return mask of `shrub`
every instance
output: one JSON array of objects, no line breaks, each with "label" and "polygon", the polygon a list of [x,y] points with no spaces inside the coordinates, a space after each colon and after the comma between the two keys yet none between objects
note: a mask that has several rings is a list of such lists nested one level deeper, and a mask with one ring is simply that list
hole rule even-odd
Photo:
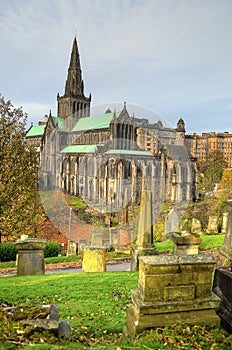
[{"label": "shrub", "polygon": [[57,242],[47,242],[45,248],[44,252],[44,256],[45,258],[50,257],[54,257],[59,255],[60,250],[59,243]]},{"label": "shrub", "polygon": [[14,261],[16,260],[17,250],[16,245],[13,243],[4,243],[0,244],[0,260],[1,262],[8,261]]}]

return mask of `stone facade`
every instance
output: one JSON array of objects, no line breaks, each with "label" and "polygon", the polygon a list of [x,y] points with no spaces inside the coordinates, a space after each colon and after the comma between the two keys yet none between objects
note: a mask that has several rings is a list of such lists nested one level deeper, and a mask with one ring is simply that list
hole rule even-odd
[{"label": "stone facade", "polygon": [[[185,125],[182,119],[178,121],[176,129],[164,127],[160,120],[156,123],[152,124],[145,118],[129,114],[125,103],[121,110],[112,112],[109,108],[103,115],[90,116],[91,95],[85,97],[77,42],[75,37],[74,40],[65,88],[65,94],[57,97],[58,105],[58,116],[54,117],[50,114],[45,124],[44,131],[40,139],[40,153],[41,167],[39,182],[41,189],[59,188],[74,196],[80,196],[92,205],[99,209],[110,207],[116,209],[123,208],[125,203],[124,196],[125,188],[127,188],[128,205],[139,205],[143,190],[151,190],[154,199],[161,203],[167,200],[175,203],[187,202],[197,198],[198,181],[196,161],[189,157],[184,145],[185,135]],[[29,143],[36,138],[36,127],[31,126],[26,136]],[[36,140],[38,145],[39,135]]]},{"label": "stone facade", "polygon": [[205,162],[209,153],[216,150],[220,150],[223,154],[224,158],[227,163],[229,169],[232,169],[232,150],[231,146],[232,142],[232,133],[226,132],[222,133],[211,132],[207,133],[202,133],[202,135],[198,135],[195,133],[192,135],[186,135],[185,139],[185,143],[186,147],[192,156],[197,158],[199,162]]}]

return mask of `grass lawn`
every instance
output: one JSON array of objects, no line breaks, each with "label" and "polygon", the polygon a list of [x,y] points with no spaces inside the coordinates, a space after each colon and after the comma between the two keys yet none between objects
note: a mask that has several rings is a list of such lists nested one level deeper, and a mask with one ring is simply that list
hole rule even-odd
[{"label": "grass lawn", "polygon": [[[221,235],[203,235],[201,236],[202,242],[199,247],[199,250],[206,250],[218,247],[220,247],[223,245],[225,236],[224,234],[219,234]],[[163,242],[156,242],[155,244],[159,252],[162,252],[173,253],[174,244],[172,240],[170,239],[167,240]]]},{"label": "grass lawn", "polygon": [[60,319],[69,319],[72,327],[72,340],[57,339],[54,335],[44,332],[37,332],[31,328],[26,328],[18,323],[11,323],[2,317],[0,325],[0,349],[16,349],[19,345],[26,349],[85,349],[89,348],[104,349],[192,349],[228,349],[232,341],[232,337],[219,330],[196,326],[171,325],[168,327],[146,332],[131,341],[122,340],[122,329],[126,322],[126,309],[131,303],[130,293],[131,289],[137,288],[138,272],[109,272],[105,273],[84,273],[60,274],[36,276],[6,277],[0,279],[0,304],[26,307],[50,304],[58,304],[60,309]]}]

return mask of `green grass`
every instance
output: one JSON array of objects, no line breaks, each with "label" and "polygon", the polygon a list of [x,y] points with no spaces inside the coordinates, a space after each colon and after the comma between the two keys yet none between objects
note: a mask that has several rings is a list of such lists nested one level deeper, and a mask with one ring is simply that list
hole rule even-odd
[{"label": "green grass", "polygon": [[199,247],[200,250],[206,250],[214,248],[220,247],[224,244],[224,240],[225,236],[224,234],[219,234],[221,235],[205,235],[201,236],[202,240],[202,242]]},{"label": "green grass", "polygon": [[174,244],[172,240],[170,239],[167,240],[163,242],[156,242],[155,245],[159,252],[162,253],[171,253],[173,252]]},{"label": "green grass", "polygon": [[[214,248],[221,247],[224,243],[225,234],[221,234],[219,235],[203,235],[201,236],[202,242],[199,246],[199,250],[208,250]],[[156,242],[155,245],[160,253],[173,253],[174,244],[172,240],[170,239],[167,240],[163,242]]]},{"label": "green grass", "polygon": [[137,288],[138,280],[138,272],[109,272],[105,273],[85,273],[16,277],[10,277],[0,278],[0,300],[2,304],[26,307],[47,304],[58,304],[60,308],[60,319],[69,319],[72,329],[72,336],[71,340],[58,339],[53,335],[45,332],[25,329],[20,323],[12,323],[2,318],[0,325],[0,349],[16,349],[16,345],[22,345],[26,349],[41,349],[58,349],[84,349],[88,348],[105,349],[193,349],[228,349],[232,340],[232,336],[228,337],[225,333],[217,329],[195,326],[173,325],[151,331],[144,332],[133,340],[129,341],[122,338],[122,330],[126,322],[126,309],[131,303],[131,289]]},{"label": "green grass", "polygon": [[69,205],[75,206],[76,209],[79,209],[86,208],[86,204],[84,200],[78,197],[67,196],[67,201]]}]

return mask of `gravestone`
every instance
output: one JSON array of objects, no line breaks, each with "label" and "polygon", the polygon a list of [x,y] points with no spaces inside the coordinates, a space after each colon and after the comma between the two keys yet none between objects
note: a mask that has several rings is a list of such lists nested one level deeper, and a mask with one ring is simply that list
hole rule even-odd
[{"label": "gravestone", "polygon": [[118,229],[116,228],[111,228],[110,231],[110,246],[115,248],[118,244]]},{"label": "gravestone", "polygon": [[206,231],[209,234],[218,234],[218,220],[217,216],[209,216],[208,223],[208,225]]},{"label": "gravestone", "polygon": [[132,248],[131,271],[135,271],[138,270],[139,262],[139,256],[156,255],[159,253],[153,242],[153,229],[152,206],[152,191],[143,191],[142,196],[140,210],[138,225],[137,236],[136,244]]},{"label": "gravestone", "polygon": [[81,255],[82,257],[83,253],[83,249],[86,245],[87,244],[87,240],[82,238],[83,239],[79,239],[78,242],[78,255]]},{"label": "gravestone", "polygon": [[201,243],[202,243],[202,239],[199,237],[187,232],[183,232],[179,233],[173,233],[172,235],[172,239],[174,243],[174,254],[180,256],[178,255],[189,254],[198,254],[198,248]]},{"label": "gravestone", "polygon": [[103,234],[99,233],[101,234],[94,234],[92,235],[91,246],[96,247],[102,247],[103,245]]},{"label": "gravestone", "polygon": [[138,288],[131,291],[133,306],[127,309],[127,323],[123,330],[124,335],[131,338],[147,329],[167,326],[171,324],[182,323],[192,325],[201,325],[219,326],[220,320],[215,311],[220,303],[220,299],[212,291],[212,277],[215,263],[211,256],[201,255],[185,255],[179,256],[168,255],[164,256],[140,256]]},{"label": "gravestone", "polygon": [[83,256],[82,271],[85,272],[105,272],[106,270],[106,248],[102,247],[84,247],[83,250]]},{"label": "gravestone", "polygon": [[178,210],[174,208],[170,211],[170,212],[167,218],[165,228],[165,237],[168,238],[173,232],[177,232],[178,230],[179,223],[181,216]]},{"label": "gravestone", "polygon": [[126,227],[120,228],[118,230],[118,243],[116,247],[115,246],[115,251],[121,253],[126,253],[130,254],[130,230],[129,226],[124,226]]},{"label": "gravestone", "polygon": [[45,273],[44,256],[44,251],[47,241],[43,239],[31,238],[27,238],[25,239],[21,239],[16,241],[16,247],[18,251],[17,264],[17,276],[26,275],[40,275]]},{"label": "gravestone", "polygon": [[219,253],[219,257],[218,266],[222,266],[227,267],[227,266],[231,267],[232,265],[232,200],[227,200],[226,203],[226,207],[228,214],[228,219],[226,229],[225,237],[224,241],[224,245],[220,248]]},{"label": "gravestone", "polygon": [[191,232],[191,233],[200,235],[201,233],[202,235],[202,230],[201,223],[200,221],[194,218],[192,219]]},{"label": "gravestone", "polygon": [[76,241],[72,240],[68,240],[67,252],[67,256],[72,256],[76,255]]},{"label": "gravestone", "polygon": [[223,235],[224,233],[225,235],[227,226],[228,220],[228,212],[224,212],[226,213],[223,213],[222,222],[222,229],[221,231]]}]

